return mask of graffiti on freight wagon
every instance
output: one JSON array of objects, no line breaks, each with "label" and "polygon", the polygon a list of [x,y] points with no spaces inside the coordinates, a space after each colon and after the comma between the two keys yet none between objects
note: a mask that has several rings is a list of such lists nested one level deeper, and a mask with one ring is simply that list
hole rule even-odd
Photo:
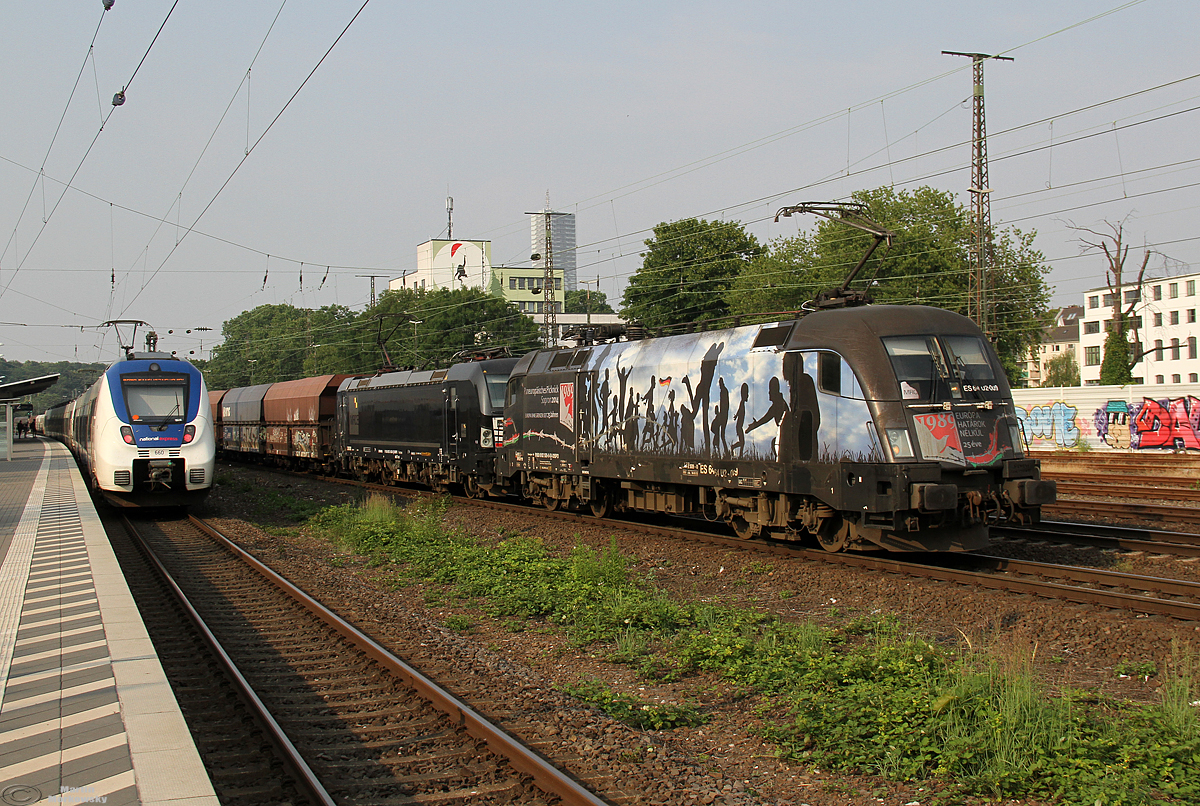
[{"label": "graffiti on freight wagon", "polygon": [[1026,441],[1031,447],[1048,443],[1058,448],[1071,448],[1093,436],[1095,446],[1123,450],[1200,450],[1200,399],[1192,395],[1170,398],[1146,398],[1132,403],[1121,400],[1111,400],[1094,410],[1090,421],[1078,417],[1079,408],[1060,401],[1045,405],[1017,406],[1016,410]]}]

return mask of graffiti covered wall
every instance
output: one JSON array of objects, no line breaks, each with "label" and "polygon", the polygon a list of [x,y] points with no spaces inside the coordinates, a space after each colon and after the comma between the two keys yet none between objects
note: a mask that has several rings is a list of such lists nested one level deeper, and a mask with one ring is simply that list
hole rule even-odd
[{"label": "graffiti covered wall", "polygon": [[1200,450],[1200,384],[1102,386],[1013,389],[1016,410],[1026,442],[1034,450],[1071,449],[1085,443],[1089,449],[1108,450],[1161,451]]}]

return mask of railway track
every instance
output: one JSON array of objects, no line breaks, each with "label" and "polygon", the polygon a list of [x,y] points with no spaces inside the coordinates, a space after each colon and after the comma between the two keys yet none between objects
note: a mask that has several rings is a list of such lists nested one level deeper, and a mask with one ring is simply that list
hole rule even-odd
[{"label": "railway track", "polygon": [[1033,527],[1014,527],[1004,526],[992,527],[992,534],[1000,539],[1021,540],[1033,543],[1040,541],[1097,547],[1103,549],[1113,549],[1185,557],[1200,557],[1200,534],[1162,530],[1138,529],[1090,524],[1048,521],[1040,523]]},{"label": "railway track", "polygon": [[[976,555],[935,555],[947,562],[914,562],[894,556],[828,552],[801,546],[791,541],[771,539],[744,540],[720,531],[694,528],[696,522],[677,519],[667,521],[610,519],[613,524],[642,533],[711,543],[730,547],[805,558],[880,571],[1041,596],[1049,598],[1190,620],[1200,620],[1200,585],[1075,567],[1028,563]],[[532,518],[543,518],[596,524],[596,518],[568,511],[539,509],[495,500],[455,497],[456,502],[527,515]],[[326,479],[388,494],[429,495],[428,491],[338,479]],[[1040,532],[1036,528],[1020,530],[1023,539],[1069,539],[1069,531]],[[954,557],[976,557],[977,568],[955,567]],[[1076,532],[1077,541],[1084,541],[1087,532]],[[1154,551],[1151,541],[1140,550]],[[1077,524],[1084,531],[1091,525]]]},{"label": "railway track", "polygon": [[[773,539],[746,540],[722,533],[685,528],[678,521],[659,523],[613,520],[622,527],[644,533],[711,543],[724,546],[803,558],[884,572],[1041,596],[1048,598],[1189,620],[1200,621],[1200,583],[1196,583],[1086,568],[1011,560],[979,554],[917,555],[923,558],[936,557],[936,562],[923,562],[873,554],[836,553],[800,546],[793,542]],[[461,499],[474,505],[527,514],[531,517],[594,523],[596,518],[569,512],[540,510],[502,502]],[[1025,530],[1025,538],[1041,534],[1034,530]]]},{"label": "railway track", "polygon": [[288,803],[298,806],[319,803],[319,797],[305,790],[304,778],[289,766],[287,756],[272,744],[269,732],[261,723],[253,706],[247,703],[216,649],[208,643],[166,580],[156,572],[154,564],[110,511],[103,507],[99,511],[120,566],[221,804],[248,806]]},{"label": "railway track", "polygon": [[254,718],[270,732],[309,793],[309,802],[347,804],[559,803],[598,806],[604,802],[482,717],[479,713],[412,668],[199,521],[195,519],[129,524],[165,574],[172,578],[206,626],[245,682],[247,702],[263,706]]},{"label": "railway track", "polygon": [[1200,507],[1188,504],[1178,506],[1133,500],[1098,500],[1090,499],[1060,499],[1053,504],[1042,508],[1045,513],[1061,517],[1070,515],[1127,519],[1137,519],[1168,523],[1200,524]]},{"label": "railway track", "polygon": [[1195,481],[1189,479],[1167,480],[1155,480],[1153,484],[1138,484],[1125,478],[1107,474],[1059,474],[1054,477],[1057,482],[1059,494],[1077,496],[1103,496],[1149,500],[1155,499],[1194,502],[1200,502],[1200,488],[1195,488]]}]

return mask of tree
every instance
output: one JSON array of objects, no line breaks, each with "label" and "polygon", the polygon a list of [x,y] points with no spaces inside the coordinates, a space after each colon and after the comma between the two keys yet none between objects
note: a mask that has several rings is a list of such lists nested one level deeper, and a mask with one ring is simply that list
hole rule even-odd
[{"label": "tree", "polygon": [[629,321],[639,321],[652,328],[688,323],[698,323],[726,316],[729,311],[726,292],[747,263],[761,254],[763,250],[754,236],[746,232],[740,223],[690,219],[656,225],[652,238],[645,241],[648,250],[642,254],[644,264],[630,279],[622,298],[622,314]]},{"label": "tree", "polygon": [[570,290],[565,293],[563,308],[563,313],[576,314],[596,313],[611,314],[615,313],[608,302],[605,292],[583,290]]},{"label": "tree", "polygon": [[206,382],[210,389],[221,389],[294,379],[303,376],[307,338],[307,311],[287,304],[259,306],[225,322],[222,328],[223,343],[213,348],[213,357],[205,366]]},{"label": "tree", "polygon": [[[1103,385],[1127,385],[1134,382],[1133,368],[1147,354],[1138,344],[1132,348],[1128,340],[1129,323],[1136,322],[1134,312],[1142,297],[1142,284],[1152,251],[1146,247],[1134,282],[1128,283],[1125,274],[1125,264],[1131,247],[1124,242],[1123,221],[1115,223],[1104,221],[1110,231],[1106,234],[1082,227],[1071,227],[1084,234],[1080,238],[1083,253],[1102,252],[1107,260],[1106,276],[1113,313],[1112,319],[1106,323],[1106,335],[1099,382]],[[1126,286],[1132,286],[1132,291],[1126,292]]]},{"label": "tree", "polygon": [[[867,205],[872,219],[895,234],[891,248],[880,247],[873,253],[856,278],[855,287],[868,287],[878,303],[931,305],[966,314],[970,247],[972,240],[970,213],[955,200],[954,194],[925,186],[906,192],[886,187],[853,193],[853,200]],[[751,262],[726,295],[731,313],[745,316],[798,310],[819,291],[841,285],[874,241],[874,236],[833,220],[821,219],[812,232],[773,241],[768,254]],[[1009,378],[1016,378],[1021,360],[1038,341],[1048,320],[1049,290],[1044,279],[1049,270],[1041,253],[1032,247],[1034,235],[1011,228],[995,234],[991,301],[999,324],[995,346]]]},{"label": "tree", "polygon": [[360,323],[370,325],[376,334],[383,333],[383,343],[394,364],[429,367],[449,365],[454,354],[467,350],[505,347],[516,356],[537,346],[540,336],[539,326],[534,320],[518,311],[512,304],[476,289],[457,289],[417,290],[405,289],[385,292],[376,308],[364,313]]},{"label": "tree", "polygon": [[1079,365],[1073,350],[1068,350],[1051,359],[1046,365],[1046,373],[1040,386],[1047,387],[1081,386],[1081,375]]}]

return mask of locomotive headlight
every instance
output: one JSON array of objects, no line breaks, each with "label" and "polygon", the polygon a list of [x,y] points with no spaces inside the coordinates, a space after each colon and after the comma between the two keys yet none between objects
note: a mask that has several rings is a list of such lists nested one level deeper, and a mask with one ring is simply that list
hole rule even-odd
[{"label": "locomotive headlight", "polygon": [[125,425],[120,427],[120,433],[125,443],[128,444],[133,445],[135,442],[131,426]]},{"label": "locomotive headlight", "polygon": [[888,428],[886,432],[892,455],[894,459],[913,459],[914,455],[908,430],[905,428]]},{"label": "locomotive headlight", "polygon": [[182,441],[185,444],[192,442],[195,436],[196,429],[194,425],[188,424],[185,428]]}]

